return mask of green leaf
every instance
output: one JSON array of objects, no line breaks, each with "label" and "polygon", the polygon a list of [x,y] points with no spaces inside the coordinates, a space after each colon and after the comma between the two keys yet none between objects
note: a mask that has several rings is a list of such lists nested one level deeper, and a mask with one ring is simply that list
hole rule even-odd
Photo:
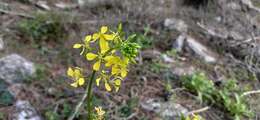
[{"label": "green leaf", "polygon": [[0,105],[1,105],[7,106],[13,104],[14,100],[14,98],[10,92],[6,90],[2,90],[1,92],[0,90]]}]

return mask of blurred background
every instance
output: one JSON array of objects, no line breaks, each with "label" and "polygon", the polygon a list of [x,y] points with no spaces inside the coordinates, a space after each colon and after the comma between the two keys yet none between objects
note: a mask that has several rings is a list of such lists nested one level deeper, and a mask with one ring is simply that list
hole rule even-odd
[{"label": "blurred background", "polygon": [[[106,112],[106,119],[111,120],[180,120],[182,116],[200,115],[205,120],[240,120],[260,120],[260,98],[259,94],[260,82],[259,58],[260,54],[260,0],[255,0],[0,0],[0,120],[64,120],[68,118],[84,92],[83,88],[72,88],[69,84],[73,81],[66,76],[66,71],[69,66],[79,66],[84,68],[86,76],[91,73],[91,64],[85,60],[84,56],[80,56],[80,51],[72,48],[72,44],[81,42],[87,35],[98,31],[101,26],[106,25],[115,30],[120,22],[127,35],[136,34],[135,42],[143,46],[136,60],[138,63],[131,65],[129,75],[123,82],[119,92],[108,92],[102,87],[94,90],[94,105],[103,107]],[[82,109],[76,119],[81,120],[86,120],[86,111]]]}]

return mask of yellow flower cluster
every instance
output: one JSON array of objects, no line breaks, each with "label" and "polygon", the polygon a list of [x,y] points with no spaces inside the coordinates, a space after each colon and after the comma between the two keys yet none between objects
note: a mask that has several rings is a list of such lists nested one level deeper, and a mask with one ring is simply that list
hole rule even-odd
[{"label": "yellow flower cluster", "polygon": [[[112,91],[114,87],[114,90],[118,91],[121,85],[121,80],[122,80],[127,76],[128,70],[128,65],[130,61],[134,61],[134,57],[136,57],[138,49],[141,47],[136,44],[137,43],[131,43],[128,39],[124,40],[124,38],[121,34],[120,30],[121,25],[120,25],[118,30],[115,32],[111,30],[106,26],[102,26],[100,30],[92,35],[87,35],[84,40],[83,43],[77,43],[73,45],[73,48],[80,49],[82,49],[81,54],[81,55],[85,54],[86,59],[89,61],[94,61],[93,67],[92,67],[94,71],[98,72],[98,76],[96,80],[96,86],[100,86],[101,81],[104,85],[107,91]],[[84,78],[81,78],[81,74],[75,76],[73,73],[73,70],[69,69],[68,71],[68,75],[74,78],[75,82],[76,83],[70,84],[74,87],[77,87],[82,85],[83,83],[84,85]],[[97,47],[98,45],[100,49],[92,49]]]},{"label": "yellow flower cluster", "polygon": [[93,120],[103,120],[104,119],[105,111],[100,107],[95,107],[95,110],[97,115],[95,119]]},{"label": "yellow flower cluster", "polygon": [[190,118],[189,116],[185,118],[187,119],[184,120],[205,120],[199,115],[191,115],[194,116]]},{"label": "yellow flower cluster", "polygon": [[71,86],[75,87],[82,86],[85,82],[85,80],[82,74],[82,72],[81,68],[75,68],[74,70],[71,68],[70,67],[67,71],[67,75],[73,79],[75,81],[69,85],[71,85]]}]

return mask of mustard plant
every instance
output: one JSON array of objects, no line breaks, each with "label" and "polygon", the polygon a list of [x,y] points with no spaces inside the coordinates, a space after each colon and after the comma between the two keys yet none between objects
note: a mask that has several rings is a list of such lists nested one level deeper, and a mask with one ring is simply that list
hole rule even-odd
[{"label": "mustard plant", "polygon": [[[130,35],[129,37],[125,37],[122,30],[122,26],[120,23],[116,31],[111,30],[106,26],[102,26],[99,31],[91,35],[87,35],[83,41],[79,43],[74,44],[73,48],[81,50],[80,55],[84,56],[86,60],[92,63],[92,73],[90,77],[83,76],[84,69],[79,67],[75,67],[73,68],[69,67],[67,71],[68,76],[74,80],[70,85],[75,88],[84,86],[87,82],[87,87],[84,95],[81,101],[76,108],[74,114],[69,118],[72,120],[83,102],[87,99],[87,113],[88,111],[87,119],[89,120],[96,119],[91,115],[93,110],[91,105],[92,101],[92,92],[93,82],[95,81],[97,87],[104,86],[105,90],[109,92],[114,91],[119,91],[122,81],[127,75],[129,70],[128,67],[130,63],[135,63],[135,57],[137,56],[140,46],[136,43],[132,42],[136,35]],[[97,119],[100,120],[104,118],[102,117],[105,113],[100,106],[95,108],[97,115]]]},{"label": "mustard plant", "polygon": [[192,114],[192,115],[184,117],[183,115],[181,118],[181,120],[204,120],[200,115]]}]

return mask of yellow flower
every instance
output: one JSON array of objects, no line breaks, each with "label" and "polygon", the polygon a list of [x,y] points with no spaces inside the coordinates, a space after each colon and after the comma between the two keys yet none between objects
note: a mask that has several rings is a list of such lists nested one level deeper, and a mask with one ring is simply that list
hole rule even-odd
[{"label": "yellow flower", "polygon": [[106,80],[105,83],[105,87],[108,92],[110,92],[112,89],[110,85]]},{"label": "yellow flower", "polygon": [[95,108],[97,115],[97,119],[95,120],[103,120],[104,119],[105,111],[101,109],[103,108],[99,106],[100,107],[95,107]]},{"label": "yellow flower", "polygon": [[90,61],[94,60],[94,59],[98,58],[98,60],[94,63],[93,68],[94,69],[92,70],[99,71],[101,64],[102,58],[101,60],[102,56],[99,54],[99,55],[92,53],[87,53],[86,55],[86,59]]},{"label": "yellow flower", "polygon": [[99,43],[101,51],[101,53],[104,53],[109,50],[109,43],[106,41],[111,40],[115,39],[114,38],[114,35],[112,34],[106,34],[107,30],[108,32],[108,27],[106,26],[102,26],[100,31],[97,33],[93,34],[93,40],[97,40],[98,39],[100,40]]},{"label": "yellow flower", "polygon": [[81,56],[85,50],[85,49],[89,49],[91,47],[89,45],[91,41],[92,37],[91,35],[88,35],[85,37],[84,44],[80,43],[77,43],[73,45],[73,48],[77,49],[82,48],[82,50],[80,54]]},{"label": "yellow flower", "polygon": [[187,116],[185,119],[186,120],[203,120],[203,118],[199,115],[192,115],[192,117]]},{"label": "yellow flower", "polygon": [[120,74],[122,78],[126,77],[126,76],[128,72],[127,65],[128,67],[129,59],[125,58],[122,60],[120,57],[116,56],[108,56],[103,59],[107,62],[106,63],[105,66],[108,67],[112,66],[111,74],[114,75],[118,75]]},{"label": "yellow flower", "polygon": [[110,76],[105,74],[107,73],[104,71],[102,71],[100,75],[96,80],[96,85],[99,86],[100,85],[100,81],[103,80],[105,83],[105,89],[109,92],[113,89],[111,88],[109,83],[108,82],[109,78],[110,80]]},{"label": "yellow flower", "polygon": [[116,79],[114,82],[115,87],[116,91],[117,93],[121,85],[121,79]]},{"label": "yellow flower", "polygon": [[85,81],[85,80],[80,69],[81,68],[75,68],[73,71],[73,69],[69,67],[67,71],[67,75],[73,79],[75,81],[69,85],[73,86],[71,87],[76,87],[84,85]]},{"label": "yellow flower", "polygon": [[91,47],[89,45],[92,39],[92,36],[91,35],[87,35],[84,40],[85,46],[87,48]]},{"label": "yellow flower", "polygon": [[197,115],[194,115],[192,120],[202,120],[201,116]]}]

